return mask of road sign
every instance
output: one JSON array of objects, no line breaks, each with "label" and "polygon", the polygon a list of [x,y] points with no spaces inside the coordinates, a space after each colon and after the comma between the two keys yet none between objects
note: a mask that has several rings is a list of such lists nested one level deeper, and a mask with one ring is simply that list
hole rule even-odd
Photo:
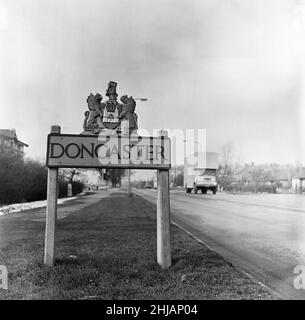
[{"label": "road sign", "polygon": [[64,167],[95,168],[99,167],[106,168],[123,168],[146,169],[170,169],[170,139],[167,137],[145,137],[136,135],[132,136],[106,135],[84,135],[62,134],[48,134],[47,163],[47,167]]},{"label": "road sign", "polygon": [[[158,169],[157,224],[157,261],[162,268],[168,268],[171,264],[170,233],[170,209],[169,186],[169,177],[171,145],[166,131],[161,130],[158,137],[143,137],[137,135],[138,123],[135,111],[136,103],[132,96],[125,95],[120,98],[122,103],[117,102],[116,82],[110,80],[106,94],[109,100],[102,103],[103,97],[98,93],[89,95],[87,101],[88,105],[83,126],[84,131],[81,135],[69,134],[61,134],[60,126],[51,126],[51,132],[48,136],[46,162],[48,169],[47,202],[44,263],[48,266],[55,266],[55,243],[57,212],[58,168],[114,168],[137,169]],[[106,135],[110,128],[118,135]]]}]

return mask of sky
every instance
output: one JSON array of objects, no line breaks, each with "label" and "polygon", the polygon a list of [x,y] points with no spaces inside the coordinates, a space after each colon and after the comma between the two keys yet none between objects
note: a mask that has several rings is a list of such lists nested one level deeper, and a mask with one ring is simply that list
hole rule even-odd
[{"label": "sky", "polygon": [[139,127],[150,131],[157,128],[182,129],[206,129],[208,151],[220,152],[222,146],[229,141],[233,142],[236,159],[242,163],[248,162],[263,163],[305,163],[305,10],[305,1],[286,0],[107,0],[0,0],[0,129],[15,128],[19,139],[29,144],[26,156],[44,158],[46,153],[46,137],[52,124],[60,125],[63,133],[81,133],[88,94],[99,92],[105,97],[108,81],[116,81],[118,94],[148,98],[146,102],[138,101],[136,109],[139,119]]}]

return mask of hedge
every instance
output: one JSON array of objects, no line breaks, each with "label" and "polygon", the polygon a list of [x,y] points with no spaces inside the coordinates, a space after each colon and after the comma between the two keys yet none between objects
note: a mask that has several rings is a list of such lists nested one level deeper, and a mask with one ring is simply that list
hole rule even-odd
[{"label": "hedge", "polygon": [[[47,193],[47,169],[45,165],[38,161],[30,159],[23,159],[20,155],[15,152],[6,153],[0,152],[0,204],[6,204],[22,202],[28,202],[42,200],[46,199]],[[66,197],[67,195],[68,183],[64,181],[59,181],[59,197]],[[72,182],[72,192],[74,196],[82,191],[84,185],[80,182]]]}]

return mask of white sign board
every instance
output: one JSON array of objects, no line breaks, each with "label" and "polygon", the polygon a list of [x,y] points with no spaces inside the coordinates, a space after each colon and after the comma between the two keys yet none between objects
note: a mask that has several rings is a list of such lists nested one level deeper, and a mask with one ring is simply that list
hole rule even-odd
[{"label": "white sign board", "polygon": [[149,169],[170,169],[170,158],[171,150],[170,139],[167,137],[153,137],[131,136],[81,135],[63,134],[48,134],[47,161],[47,167],[64,167],[91,168],[101,167],[104,168],[126,168]]}]

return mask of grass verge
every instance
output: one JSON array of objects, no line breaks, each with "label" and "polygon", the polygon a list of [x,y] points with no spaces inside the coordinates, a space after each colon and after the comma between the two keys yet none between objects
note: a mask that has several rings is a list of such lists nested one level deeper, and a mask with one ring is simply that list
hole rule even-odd
[{"label": "grass verge", "polygon": [[156,262],[156,227],[155,210],[152,205],[138,196],[128,197],[123,193],[115,193],[99,202],[76,212],[58,222],[56,264],[54,268],[43,266],[44,234],[42,225],[36,223],[27,239],[19,240],[0,250],[0,264],[7,266],[9,273],[9,290],[0,290],[0,299],[277,299],[271,293],[239,272],[220,256],[198,243],[175,226],[171,226],[173,266],[163,271]]}]

